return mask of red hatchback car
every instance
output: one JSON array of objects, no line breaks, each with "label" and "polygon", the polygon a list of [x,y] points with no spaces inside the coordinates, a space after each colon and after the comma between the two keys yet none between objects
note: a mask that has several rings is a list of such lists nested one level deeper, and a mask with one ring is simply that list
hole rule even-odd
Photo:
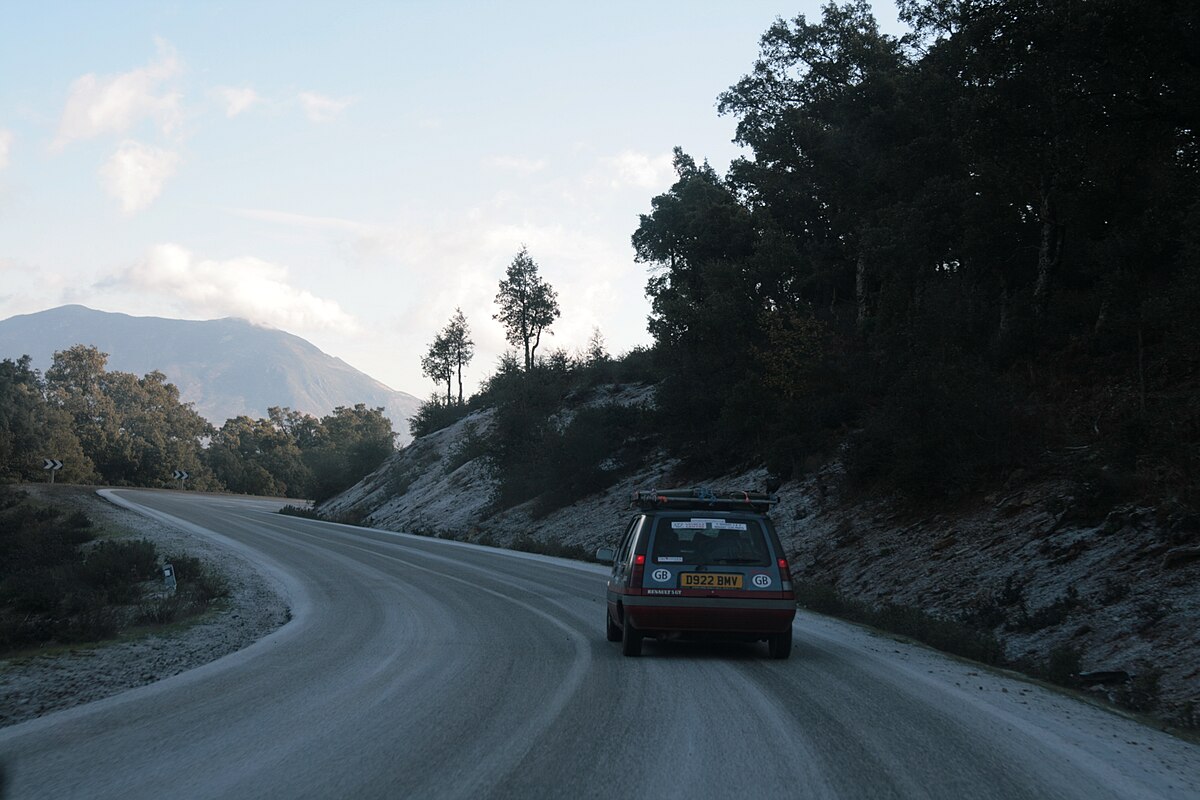
[{"label": "red hatchback car", "polygon": [[640,510],[629,523],[618,548],[600,548],[596,559],[614,564],[607,588],[606,632],[609,641],[621,641],[624,655],[640,656],[643,638],[717,638],[767,641],[771,657],[788,658],[792,645],[792,621],[797,613],[787,560],[767,512],[779,499],[760,493],[736,492],[717,493],[704,489],[635,492],[634,505]]}]

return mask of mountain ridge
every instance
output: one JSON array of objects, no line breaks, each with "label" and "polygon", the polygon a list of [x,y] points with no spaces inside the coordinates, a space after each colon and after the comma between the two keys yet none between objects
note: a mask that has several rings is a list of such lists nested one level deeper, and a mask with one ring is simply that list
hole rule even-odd
[{"label": "mountain ridge", "polygon": [[403,441],[409,439],[406,422],[421,401],[412,395],[394,389],[296,335],[233,317],[210,320],[186,320],[100,311],[76,303],[0,320],[0,359],[30,355],[34,367],[44,372],[51,365],[53,353],[78,344],[92,345],[109,355],[108,369],[142,374],[158,369],[179,388],[183,401],[194,403],[195,410],[216,426],[235,416],[265,417],[270,406],[282,406],[318,416],[328,414],[337,406],[364,403],[370,407],[382,406]]}]

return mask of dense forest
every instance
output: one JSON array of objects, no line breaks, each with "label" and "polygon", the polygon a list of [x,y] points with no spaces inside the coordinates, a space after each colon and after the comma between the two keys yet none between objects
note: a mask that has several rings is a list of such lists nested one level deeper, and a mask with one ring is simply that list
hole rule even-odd
[{"label": "dense forest", "polygon": [[[632,239],[639,259],[652,267],[650,328],[662,358],[662,424],[675,447],[700,460],[759,456],[783,478],[843,442],[849,478],[859,483],[888,482],[915,496],[968,490],[985,476],[1055,453],[1075,453],[1095,492],[1150,491],[1194,493],[1200,464],[1199,347],[1193,312],[1200,297],[1200,191],[1198,149],[1200,10],[1193,3],[1055,0],[903,0],[898,5],[914,32],[900,40],[880,33],[867,2],[827,5],[820,20],[777,21],[765,32],[754,68],[719,97],[719,112],[737,117],[737,138],[753,153],[731,164],[726,176],[676,150],[677,183],[652,203]],[[698,419],[713,427],[701,448],[692,432]]]},{"label": "dense forest", "polygon": [[[718,99],[718,112],[737,118],[737,139],[748,151],[723,173],[676,148],[674,186],[652,200],[631,238],[638,259],[648,266],[653,348],[612,362],[557,352],[529,363],[510,357],[470,403],[430,401],[414,421],[413,433],[429,432],[484,404],[498,408],[497,425],[464,446],[490,459],[503,507],[555,490],[561,500],[605,485],[657,446],[684,460],[684,469],[701,476],[764,462],[780,482],[840,457],[851,488],[887,488],[919,502],[962,494],[1032,466],[1052,465],[1078,482],[1080,496],[1101,510],[1126,497],[1174,497],[1195,504],[1200,474],[1200,331],[1193,322],[1200,299],[1200,152],[1198,148],[1200,7],[1190,3],[1119,0],[903,0],[898,5],[912,32],[900,39],[881,33],[866,0],[825,6],[819,19],[776,20],[763,35],[759,60]],[[605,374],[655,383],[655,411],[597,407],[564,423],[554,418],[563,399],[584,392]]]},{"label": "dense forest", "polygon": [[393,449],[394,434],[381,408],[340,407],[321,419],[285,408],[271,408],[267,419],[233,418],[217,429],[197,414],[162,373],[135,374],[106,370],[107,355],[90,346],[78,345],[56,354],[44,377],[32,368],[29,357],[0,360],[0,481],[46,480],[41,460],[49,458],[62,461],[61,481],[158,487],[176,485],[171,473],[186,470],[191,488],[321,499],[334,496],[380,464]]}]

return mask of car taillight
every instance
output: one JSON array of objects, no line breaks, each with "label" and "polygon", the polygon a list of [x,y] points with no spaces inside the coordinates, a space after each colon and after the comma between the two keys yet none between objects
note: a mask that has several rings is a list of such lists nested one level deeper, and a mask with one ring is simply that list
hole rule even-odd
[{"label": "car taillight", "polygon": [[780,557],[777,562],[780,571],[781,587],[784,592],[791,592],[793,588],[791,581],[790,567],[786,558]]},{"label": "car taillight", "polygon": [[635,555],[633,568],[631,574],[629,587],[640,592],[642,584],[644,568],[646,557],[643,553]]}]

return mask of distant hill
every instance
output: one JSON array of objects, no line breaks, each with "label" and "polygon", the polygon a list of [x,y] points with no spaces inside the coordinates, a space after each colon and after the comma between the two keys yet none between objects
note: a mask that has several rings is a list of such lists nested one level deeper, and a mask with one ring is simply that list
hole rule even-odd
[{"label": "distant hill", "polygon": [[328,414],[336,406],[364,403],[369,407],[383,407],[403,443],[409,440],[407,421],[421,401],[412,395],[392,389],[297,336],[232,318],[204,321],[191,321],[101,312],[79,305],[68,305],[0,321],[0,359],[30,355],[36,368],[44,371],[51,365],[53,353],[79,343],[92,345],[109,354],[108,369],[141,375],[158,369],[179,387],[183,400],[193,403],[197,411],[216,426],[235,416],[265,417],[269,406],[284,406],[317,416]]}]

